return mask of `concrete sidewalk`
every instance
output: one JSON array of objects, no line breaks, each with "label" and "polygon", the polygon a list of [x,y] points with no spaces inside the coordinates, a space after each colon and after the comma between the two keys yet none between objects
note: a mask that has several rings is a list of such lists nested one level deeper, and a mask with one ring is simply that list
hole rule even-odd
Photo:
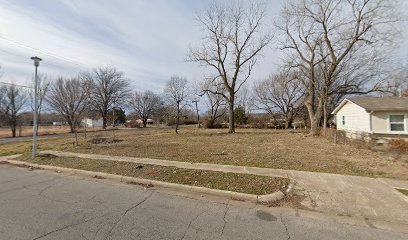
[{"label": "concrete sidewalk", "polygon": [[152,159],[101,155],[51,151],[42,151],[42,153],[47,153],[61,156],[118,161],[135,162],[143,164],[147,164],[167,166],[172,166],[182,168],[252,174],[277,177],[288,177],[295,181],[294,192],[305,196],[302,205],[311,210],[343,216],[357,217],[369,220],[378,220],[384,222],[390,222],[404,224],[408,227],[408,197],[395,190],[394,187],[403,188],[408,188],[408,181],[342,175],[334,174],[263,168],[228,165],[222,165],[203,163],[193,163]]}]

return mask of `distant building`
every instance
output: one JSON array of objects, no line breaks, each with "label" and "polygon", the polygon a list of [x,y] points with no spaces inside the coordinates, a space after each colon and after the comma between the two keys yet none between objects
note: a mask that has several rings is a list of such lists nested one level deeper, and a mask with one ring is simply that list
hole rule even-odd
[{"label": "distant building", "polygon": [[52,122],[52,125],[55,126],[63,126],[67,124],[64,122]]},{"label": "distant building", "polygon": [[345,98],[340,104],[332,113],[335,117],[337,129],[346,131],[349,136],[354,138],[363,135],[367,136],[370,138],[392,138],[397,137],[404,138],[408,138],[408,97],[357,97],[355,98]]},{"label": "distant building", "polygon": [[103,126],[103,120],[102,118],[96,119],[87,118],[83,118],[81,122],[81,126],[83,127],[90,128],[102,128]]},{"label": "distant building", "polygon": [[[147,119],[147,123],[148,125],[153,124],[156,122],[152,119]],[[137,119],[136,122],[140,124],[143,124],[143,120],[141,119]]]}]

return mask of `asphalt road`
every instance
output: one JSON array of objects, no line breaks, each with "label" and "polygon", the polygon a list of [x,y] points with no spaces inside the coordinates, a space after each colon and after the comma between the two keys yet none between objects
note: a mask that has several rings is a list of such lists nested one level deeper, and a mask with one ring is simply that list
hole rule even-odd
[{"label": "asphalt road", "polygon": [[[31,141],[32,140],[32,136],[24,136],[22,137],[16,137],[14,138],[10,137],[0,138],[0,145],[5,144],[17,142]],[[38,136],[38,139],[45,139],[62,137],[63,136],[75,138],[73,133],[62,133],[60,134],[54,134],[42,135]],[[117,132],[138,131],[147,131],[156,129],[158,128],[121,128],[113,131]],[[97,133],[108,133],[113,130],[107,129],[109,130],[103,131],[93,132],[91,131],[86,134],[91,135]],[[80,132],[79,134],[78,132],[78,136],[81,136],[85,134],[84,132]],[[160,127],[163,128],[170,128],[168,127]]]},{"label": "asphalt road", "polygon": [[107,182],[103,180],[86,179],[38,170],[31,171],[25,168],[19,168],[7,165],[0,165],[0,239],[159,239],[296,239],[408,239],[408,235],[368,227],[358,226],[296,216],[289,213],[289,209],[258,207],[250,205],[214,201],[207,198],[198,199],[167,193],[161,190],[148,189],[138,186]]}]

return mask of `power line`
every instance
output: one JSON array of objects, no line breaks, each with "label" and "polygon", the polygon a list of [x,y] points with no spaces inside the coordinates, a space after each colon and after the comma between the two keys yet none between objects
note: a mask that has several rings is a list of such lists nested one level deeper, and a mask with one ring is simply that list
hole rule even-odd
[{"label": "power line", "polygon": [[56,54],[52,53],[37,49],[34,48],[18,42],[7,38],[3,36],[0,36],[0,40],[1,39],[17,47],[18,47],[29,50],[38,52],[44,55],[45,55],[71,63],[76,65],[82,68],[89,68],[89,66],[85,66],[87,65],[75,61],[71,59],[65,57],[59,56]]}]

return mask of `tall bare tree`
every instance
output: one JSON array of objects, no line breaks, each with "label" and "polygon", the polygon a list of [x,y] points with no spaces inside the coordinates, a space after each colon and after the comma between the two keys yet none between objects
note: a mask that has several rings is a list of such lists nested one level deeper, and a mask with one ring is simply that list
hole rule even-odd
[{"label": "tall bare tree", "polygon": [[16,137],[16,131],[19,121],[20,115],[27,101],[28,97],[27,92],[19,88],[12,84],[8,86],[4,86],[0,89],[0,98],[4,98],[1,105],[0,112],[2,114],[6,124],[10,127],[12,133],[12,137]]},{"label": "tall bare tree", "polygon": [[[41,114],[41,112],[43,108],[43,104],[45,100],[45,98],[48,93],[51,83],[46,75],[40,74],[37,79],[38,83],[38,93],[37,97],[38,101],[37,110],[37,121],[40,122]],[[29,93],[31,105],[30,103],[30,105],[33,112],[34,112],[34,95],[33,91]],[[38,123],[36,131],[38,135],[38,129],[39,125]]]},{"label": "tall bare tree", "polygon": [[147,126],[147,121],[154,113],[158,108],[160,104],[160,96],[151,91],[147,90],[148,91],[142,92],[136,91],[131,99],[129,103],[130,106],[134,111],[139,118],[142,119],[143,124],[143,128]]},{"label": "tall bare tree", "polygon": [[76,144],[78,145],[77,128],[80,124],[83,115],[89,106],[89,85],[85,82],[81,81],[76,78],[67,79],[63,78],[59,78],[50,86],[49,93],[46,97],[47,102],[52,109],[60,114],[65,120],[69,124],[71,133],[75,133]]},{"label": "tall bare tree", "polygon": [[175,75],[174,75],[167,81],[165,90],[165,94],[167,97],[170,103],[174,108],[175,110],[176,124],[176,128],[175,130],[177,134],[178,132],[181,112],[183,108],[187,105],[187,99],[189,95],[188,81],[186,78]]},{"label": "tall bare tree", "polygon": [[229,102],[229,133],[235,133],[234,107],[235,105],[235,96],[242,86],[249,78],[251,74],[259,56],[264,48],[270,43],[272,37],[265,28],[264,24],[266,20],[266,6],[258,2],[252,1],[247,6],[241,3],[231,1],[230,4],[215,2],[205,11],[197,17],[198,21],[202,26],[205,33],[201,46],[194,49],[190,49],[189,60],[210,68],[215,71],[216,76],[213,80],[214,82],[219,81],[225,86],[226,92],[220,93],[207,89],[208,92],[221,95]]},{"label": "tall bare tree", "polygon": [[[305,105],[309,113],[311,129],[309,134],[316,135],[320,121],[326,103],[334,86],[342,88],[342,84],[338,84],[344,69],[351,68],[358,62],[373,62],[377,56],[378,50],[394,39],[397,28],[395,23],[399,20],[395,10],[396,1],[392,0],[385,1],[381,0],[289,0],[282,9],[281,20],[276,24],[283,36],[282,49],[286,50],[288,66],[297,70],[302,73],[301,79],[306,91]],[[349,85],[349,92],[356,91],[352,86],[360,85],[358,81]],[[377,66],[382,63],[377,61]]]},{"label": "tall bare tree", "polygon": [[87,82],[92,86],[90,89],[90,98],[93,108],[99,112],[103,120],[103,128],[106,129],[107,125],[107,121],[108,111],[113,107],[117,107],[125,103],[129,95],[129,84],[125,78],[123,73],[118,71],[116,68],[107,66],[105,67],[100,67],[90,72],[84,73],[81,74],[81,79]]},{"label": "tall bare tree", "polygon": [[260,108],[266,111],[272,115],[279,113],[285,118],[286,128],[290,128],[295,118],[300,112],[302,109],[304,94],[303,88],[295,73],[282,72],[278,74],[273,75],[255,85],[254,91]]}]

